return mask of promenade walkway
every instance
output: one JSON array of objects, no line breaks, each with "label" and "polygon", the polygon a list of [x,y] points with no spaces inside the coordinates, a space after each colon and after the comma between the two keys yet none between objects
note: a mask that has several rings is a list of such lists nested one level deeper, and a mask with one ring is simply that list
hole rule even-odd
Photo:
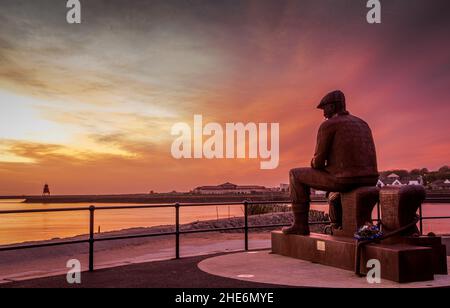
[{"label": "promenade walkway", "polygon": [[81,276],[82,283],[78,285],[71,285],[67,283],[65,275],[56,276],[2,284],[0,284],[0,288],[95,288],[99,287],[106,288],[268,288],[281,287],[283,286],[261,283],[257,283],[226,278],[221,277],[205,273],[198,268],[197,264],[203,260],[220,254],[201,256],[173,260],[150,262],[97,270],[93,273],[83,272]]},{"label": "promenade walkway", "polygon": [[175,260],[159,261],[135,264],[97,270],[93,273],[83,272],[81,277],[82,283],[78,285],[72,285],[68,284],[64,275],[0,284],[0,288],[127,288],[278,288],[282,287],[377,288],[411,288],[450,287],[450,275],[436,275],[434,281],[401,284],[385,280],[380,284],[369,284],[364,277],[356,277],[353,272],[294,259],[272,254],[267,249],[247,252],[225,253],[192,257]]}]

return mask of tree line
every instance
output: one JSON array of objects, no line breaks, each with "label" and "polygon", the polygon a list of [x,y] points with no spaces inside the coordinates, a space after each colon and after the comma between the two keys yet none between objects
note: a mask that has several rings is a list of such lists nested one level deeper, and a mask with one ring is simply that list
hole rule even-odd
[{"label": "tree line", "polygon": [[396,169],[379,172],[381,177],[385,177],[392,173],[396,174],[401,178],[422,176],[423,179],[426,185],[427,184],[431,183],[437,180],[443,180],[450,179],[450,168],[447,164],[435,171],[431,171],[426,168],[420,168],[410,170],[410,171],[402,169]]}]

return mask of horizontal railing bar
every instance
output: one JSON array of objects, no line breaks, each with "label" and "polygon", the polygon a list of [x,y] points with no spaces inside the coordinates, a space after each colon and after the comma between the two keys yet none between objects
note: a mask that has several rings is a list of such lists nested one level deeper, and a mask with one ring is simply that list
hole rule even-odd
[{"label": "horizontal railing bar", "polygon": [[179,203],[179,206],[182,207],[192,207],[211,206],[215,206],[236,205],[244,205],[244,201],[240,202],[223,202],[199,203]]},{"label": "horizontal railing bar", "polygon": [[15,214],[34,213],[53,212],[61,212],[80,211],[88,211],[90,207],[80,207],[76,208],[62,208],[44,209],[40,209],[20,210],[2,210],[0,211],[0,215],[3,214]]},{"label": "horizontal railing bar", "polygon": [[[90,207],[74,207],[72,208],[58,208],[40,209],[18,210],[0,210],[0,215],[5,214],[19,214],[34,213],[57,212],[86,211],[88,211]],[[140,205],[118,206],[104,206],[95,207],[95,210],[113,210],[140,209],[163,208],[175,208],[175,203],[171,204]],[[204,203],[180,203],[179,206],[182,207],[191,207],[212,206],[239,205],[243,205],[244,202],[236,202]],[[292,202],[288,201],[247,201],[247,204],[252,205],[288,204]],[[449,215],[444,217],[434,218],[425,217],[422,219],[450,219]],[[322,203],[326,201],[314,200],[310,202]]]},{"label": "horizontal railing bar", "polygon": [[173,208],[176,206],[173,204],[164,204],[160,205],[142,205],[122,206],[110,206],[102,207],[104,206],[99,207],[95,207],[95,210],[112,210],[116,209],[120,210],[127,209],[142,209],[161,208]]},{"label": "horizontal railing bar", "polygon": [[67,245],[76,244],[87,243],[90,241],[87,239],[85,240],[79,240],[69,241],[50,243],[35,244],[27,245],[16,246],[6,247],[0,247],[0,251],[7,251],[18,250],[34,248],[50,247],[54,246]]},{"label": "horizontal railing bar", "polygon": [[[423,217],[420,219],[425,220],[441,219],[450,219],[450,216],[432,216],[430,217]],[[372,219],[372,221],[380,221],[383,219]]]},{"label": "horizontal railing bar", "polygon": [[[241,201],[220,202],[216,202],[202,203],[204,202],[196,203],[180,203],[180,206],[185,205],[185,206],[200,205],[224,205],[243,204],[245,201],[249,204],[276,204],[274,203],[283,204],[289,204],[293,202],[290,200],[280,200],[270,201],[272,200],[267,201],[249,200],[243,200]],[[429,198],[425,199],[423,203],[433,203],[430,201],[443,201],[450,202],[450,198],[432,198],[428,199]],[[329,201],[326,199],[313,199],[309,201],[311,202],[309,203],[326,203]]]},{"label": "horizontal railing bar", "polygon": [[[257,205],[274,204],[290,204],[293,202],[289,200],[282,200],[280,201],[248,201],[246,202],[250,205]],[[324,199],[325,200],[312,200],[309,202],[314,203],[325,203],[328,201]]]},{"label": "horizontal railing bar", "polygon": [[[15,214],[30,213],[53,212],[59,212],[80,211],[89,210],[89,207],[74,207],[72,208],[58,208],[40,209],[18,210],[0,210],[0,214]],[[101,206],[95,207],[95,210],[102,210],[125,209],[162,208],[168,208],[175,207],[175,203],[168,203],[166,204],[152,204],[136,205],[114,206]],[[221,202],[199,203],[180,203],[179,205],[180,207],[203,206],[214,206],[237,205],[243,205],[245,201],[239,202]],[[247,201],[248,205],[271,204],[288,204],[292,201]],[[314,200],[310,202],[324,202],[326,201]]]},{"label": "horizontal railing bar", "polygon": [[310,225],[325,224],[331,224],[331,221],[319,221],[315,222],[309,222]]},{"label": "horizontal railing bar", "polygon": [[[3,214],[18,214],[31,213],[54,212],[59,212],[82,211],[89,211],[89,207],[79,207],[77,208],[60,208],[40,209],[18,210],[4,210],[0,211],[0,215]],[[99,207],[95,207],[95,210],[101,210],[126,209],[159,208],[166,208],[175,207],[175,204],[166,204],[164,205],[146,205],[124,206],[113,206]]]},{"label": "horizontal railing bar", "polygon": [[197,233],[216,232],[231,230],[244,230],[245,228],[243,225],[242,227],[238,227],[222,228],[201,229],[195,230],[185,230],[180,231],[180,234],[186,234]]},{"label": "horizontal railing bar", "polygon": [[430,217],[422,217],[422,220],[439,219],[450,219],[450,216],[434,216]]},{"label": "horizontal railing bar", "polygon": [[95,238],[94,241],[97,242],[107,241],[114,240],[130,239],[137,238],[153,237],[160,236],[174,235],[177,233],[173,232],[165,232],[161,233],[151,233],[147,234],[131,235],[117,236],[113,237]]},{"label": "horizontal railing bar", "polygon": [[252,201],[248,201],[246,202],[250,205],[258,205],[275,204],[289,204],[293,202],[291,201],[285,201],[281,200],[283,201]]},{"label": "horizontal railing bar", "polygon": [[[235,202],[220,202],[200,203],[179,203],[180,207],[184,207],[184,206],[188,207],[193,206],[216,206],[235,205],[242,205],[246,202],[249,205],[254,205],[275,204],[290,204],[293,202],[291,201],[282,201],[284,200],[276,201],[249,201],[243,200],[245,201]],[[322,200],[313,200],[310,202],[315,203],[321,203],[326,202],[326,200],[320,201]]]}]

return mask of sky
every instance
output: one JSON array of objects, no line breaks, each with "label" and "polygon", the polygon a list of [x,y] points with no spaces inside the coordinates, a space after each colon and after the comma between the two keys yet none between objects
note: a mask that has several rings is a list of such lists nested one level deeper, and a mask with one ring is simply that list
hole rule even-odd
[{"label": "sky", "polygon": [[[315,108],[322,97],[331,90],[340,89],[346,94],[348,110],[368,123],[372,129],[377,149],[379,170],[398,168],[410,169],[426,167],[433,170],[449,163],[450,146],[448,121],[450,112],[450,20],[448,16],[450,4],[447,0],[382,1],[382,24],[366,23],[366,1],[342,0],[236,0],[218,1],[196,0],[96,0],[82,1],[82,24],[66,23],[66,2],[61,0],[0,0],[0,195],[40,194],[44,183],[48,183],[54,194],[86,194],[188,191],[200,185],[213,185],[227,182],[273,186],[288,182],[289,169],[308,165],[314,150],[317,129],[323,121],[323,113]],[[280,162],[277,169],[260,170],[260,159],[174,159],[171,154],[171,127],[178,122],[192,123],[194,114],[201,114],[205,122],[280,123]]]}]

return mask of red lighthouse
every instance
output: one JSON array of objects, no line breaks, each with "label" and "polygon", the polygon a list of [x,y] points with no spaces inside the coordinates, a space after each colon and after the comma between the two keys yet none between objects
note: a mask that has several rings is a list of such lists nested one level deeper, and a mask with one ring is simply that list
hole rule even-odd
[{"label": "red lighthouse", "polygon": [[46,195],[50,195],[50,191],[49,186],[48,184],[45,184],[43,190],[43,196]]}]

